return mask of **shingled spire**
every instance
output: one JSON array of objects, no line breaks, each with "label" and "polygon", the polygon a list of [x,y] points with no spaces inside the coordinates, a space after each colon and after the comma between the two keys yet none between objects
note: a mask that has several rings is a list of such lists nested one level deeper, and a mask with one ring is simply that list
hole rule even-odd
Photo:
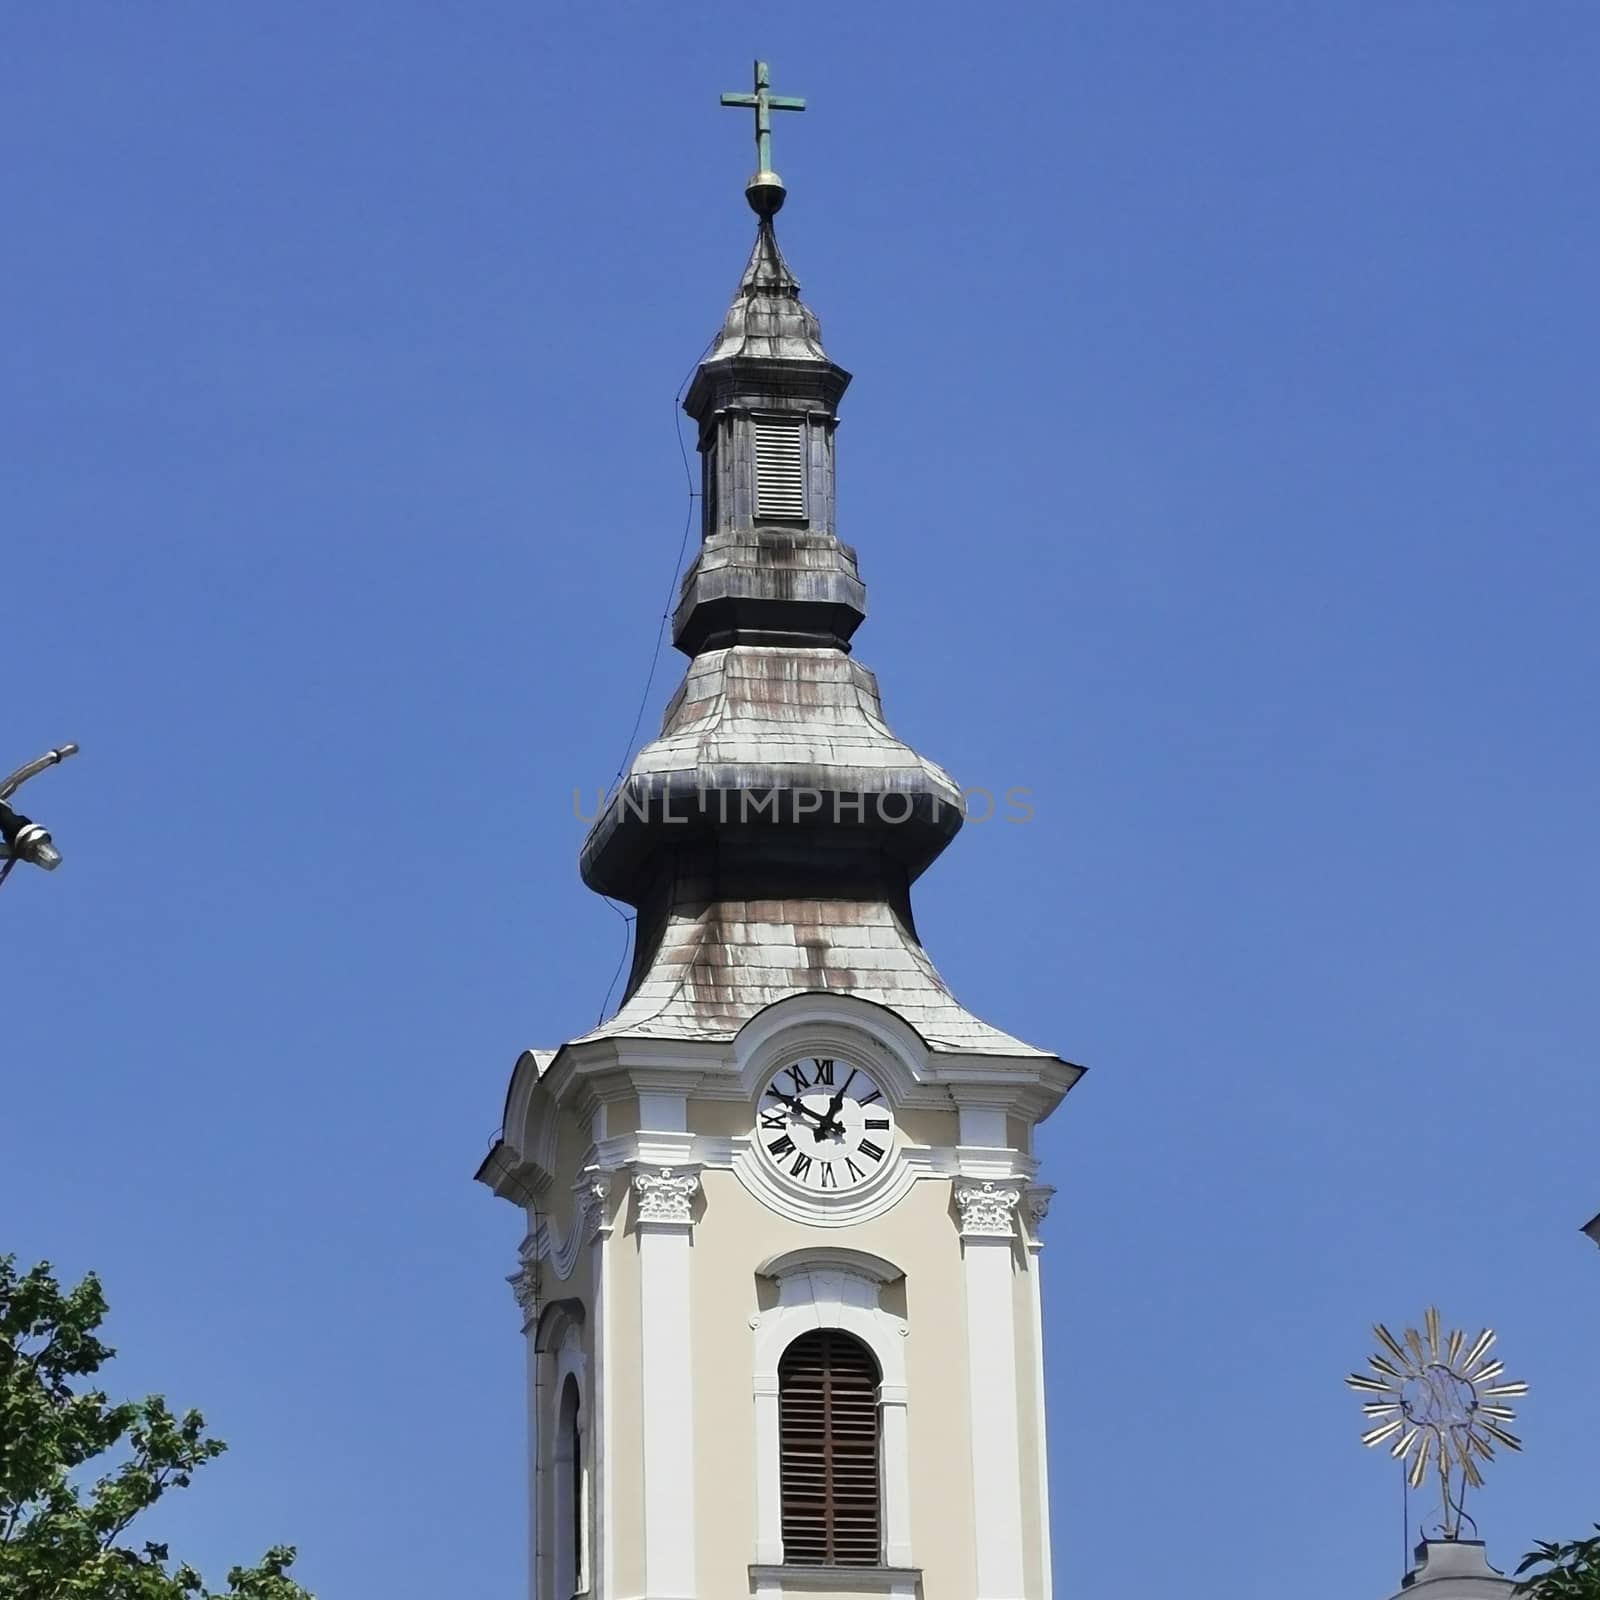
[{"label": "shingled spire", "polygon": [[[589,887],[639,908],[635,960],[622,1010],[605,1029],[731,1033],[767,1002],[800,989],[841,988],[890,1004],[946,1045],[1014,1053],[1028,1048],[972,1018],[951,998],[916,939],[908,890],[962,826],[964,803],[954,779],[893,736],[884,719],[876,677],[849,654],[866,609],[855,553],[835,532],[835,448],[838,405],[851,377],[827,355],[818,321],[779,247],[773,219],[784,192],[764,147],[746,193],[759,221],[754,247],[722,327],[689,387],[683,406],[698,427],[703,510],[701,547],[684,577],[673,621],[674,643],[692,661],[655,740],[642,749],[584,843],[580,868]],[[757,95],[724,99],[758,107],[764,74],[757,64]]]}]

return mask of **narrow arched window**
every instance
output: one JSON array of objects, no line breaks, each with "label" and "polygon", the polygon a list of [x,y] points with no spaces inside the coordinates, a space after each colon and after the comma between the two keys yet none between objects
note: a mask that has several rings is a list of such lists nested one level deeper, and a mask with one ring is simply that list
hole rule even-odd
[{"label": "narrow arched window", "polygon": [[553,1551],[555,1567],[555,1594],[563,1600],[588,1590],[587,1513],[588,1485],[584,1456],[580,1392],[575,1378],[569,1374],[562,1389],[553,1451],[554,1481]]},{"label": "narrow arched window", "polygon": [[804,1566],[875,1566],[881,1563],[879,1368],[873,1355],[860,1341],[836,1329],[821,1329],[804,1334],[786,1349],[779,1363],[779,1421],[784,1564]]}]

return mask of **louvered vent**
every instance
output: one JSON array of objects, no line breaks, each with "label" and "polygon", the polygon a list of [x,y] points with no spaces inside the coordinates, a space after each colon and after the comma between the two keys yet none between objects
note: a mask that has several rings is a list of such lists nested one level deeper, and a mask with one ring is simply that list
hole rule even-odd
[{"label": "louvered vent", "polygon": [[779,1369],[782,1523],[785,1564],[803,1566],[877,1566],[881,1563],[878,1374],[875,1358],[859,1341],[837,1330],[817,1330],[796,1340],[783,1354]]},{"label": "louvered vent", "polygon": [[806,517],[803,452],[804,446],[804,423],[794,419],[755,420],[757,517],[802,520]]}]

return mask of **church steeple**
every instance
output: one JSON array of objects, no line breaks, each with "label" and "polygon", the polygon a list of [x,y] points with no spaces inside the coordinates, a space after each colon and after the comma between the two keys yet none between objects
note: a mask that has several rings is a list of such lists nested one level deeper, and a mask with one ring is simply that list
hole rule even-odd
[{"label": "church steeple", "polygon": [[724,94],[722,104],[755,109],[758,168],[745,192],[759,220],[754,248],[720,332],[698,369],[683,404],[697,424],[702,465],[702,549],[686,577],[674,619],[674,644],[688,656],[738,643],[845,648],[865,613],[865,596],[853,552],[835,537],[834,445],[838,405],[851,376],[826,355],[818,319],[806,304],[777,240],[774,218],[787,192],[771,165],[770,111],[804,111],[804,99],[770,95],[766,62],[756,62],[754,94]]},{"label": "church steeple", "polygon": [[[691,381],[683,406],[698,425],[703,507],[701,547],[684,577],[673,619],[673,642],[692,660],[685,683],[668,708],[661,737],[642,750],[584,844],[580,865],[590,887],[639,907],[639,939],[628,997],[645,981],[683,896],[763,901],[825,894],[882,904],[914,946],[908,887],[962,826],[963,798],[952,778],[894,737],[883,719],[876,678],[848,656],[867,604],[855,553],[835,532],[835,454],[839,404],[851,377],[824,349],[820,324],[778,244],[773,217],[785,191],[765,165],[746,188],[759,222],[754,247],[722,327]],[[764,91],[765,67],[757,63],[757,96],[724,97],[724,103],[756,104]]]},{"label": "church steeple", "polygon": [[771,165],[770,113],[804,106],[772,95],[759,62],[754,94],[723,98],[756,111],[758,169],[745,191],[758,218],[756,242],[732,305],[686,395],[705,471],[703,536],[674,613],[674,641],[690,661],[656,738],[640,750],[584,842],[579,865],[589,887],[638,907],[633,968],[618,1012],[557,1050],[522,1052],[481,1180],[527,1213],[514,1287],[527,1337],[532,1600],[689,1600],[701,1594],[796,1600],[821,1592],[921,1600],[1048,1600],[1052,1593],[1043,1415],[1040,1230],[1052,1190],[1039,1182],[1032,1135],[1083,1070],[982,1021],[956,1001],[919,941],[910,887],[963,825],[963,796],[953,779],[890,732],[874,675],[850,649],[866,607],[854,553],[835,531],[836,411],[850,378],[829,356],[772,223],[786,192]]}]

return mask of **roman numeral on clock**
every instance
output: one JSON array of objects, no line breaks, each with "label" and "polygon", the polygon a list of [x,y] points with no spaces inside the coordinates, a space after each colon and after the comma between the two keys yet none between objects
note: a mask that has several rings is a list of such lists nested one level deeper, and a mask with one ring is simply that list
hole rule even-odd
[{"label": "roman numeral on clock", "polygon": [[838,1188],[837,1182],[832,1163],[825,1162],[820,1165],[820,1187],[824,1189]]},{"label": "roman numeral on clock", "polygon": [[869,1094],[862,1096],[859,1103],[863,1106],[873,1103],[882,1098],[881,1091],[875,1088]]},{"label": "roman numeral on clock", "polygon": [[797,1153],[790,1169],[791,1176],[804,1180],[813,1164],[813,1157],[803,1153]]},{"label": "roman numeral on clock", "polygon": [[799,1093],[811,1087],[811,1080],[807,1077],[799,1063],[785,1069],[793,1084],[795,1092]]},{"label": "roman numeral on clock", "polygon": [[868,1130],[888,1131],[891,1123],[887,1117],[881,1118],[866,1118],[864,1125]]},{"label": "roman numeral on clock", "polygon": [[881,1161],[885,1153],[883,1149],[875,1143],[869,1140],[863,1140],[858,1147],[860,1153],[875,1161]]},{"label": "roman numeral on clock", "polygon": [[788,1127],[788,1113],[782,1110],[764,1108],[761,1112],[761,1125],[764,1129],[782,1132]]},{"label": "roman numeral on clock", "polygon": [[818,1075],[816,1080],[818,1084],[830,1087],[834,1085],[834,1070],[835,1064],[832,1059],[820,1058],[815,1058],[815,1064]]},{"label": "roman numeral on clock", "polygon": [[794,1151],[795,1147],[792,1139],[786,1134],[766,1147],[774,1158],[781,1159]]}]

